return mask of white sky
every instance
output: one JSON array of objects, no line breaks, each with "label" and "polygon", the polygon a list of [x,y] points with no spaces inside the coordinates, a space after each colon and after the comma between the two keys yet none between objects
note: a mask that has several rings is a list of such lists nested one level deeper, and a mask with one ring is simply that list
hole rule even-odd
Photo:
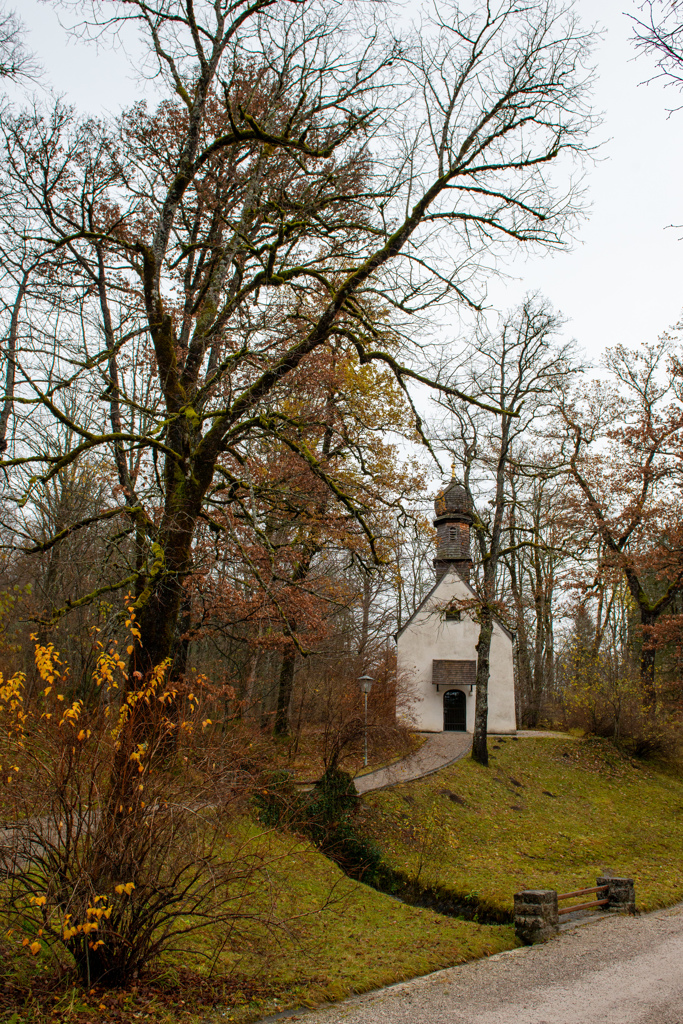
[{"label": "white sky", "polygon": [[[501,309],[515,304],[528,290],[541,290],[569,320],[567,335],[575,337],[591,359],[597,361],[604,346],[622,343],[632,346],[652,340],[680,319],[683,302],[683,229],[669,228],[671,224],[683,225],[683,110],[667,118],[667,109],[683,102],[683,96],[658,84],[640,85],[652,69],[644,57],[634,61],[628,21],[623,10],[636,11],[634,0],[578,0],[577,7],[586,23],[599,22],[606,30],[597,52],[598,75],[594,108],[605,115],[599,138],[607,140],[599,153],[600,162],[589,170],[588,181],[592,213],[582,225],[573,251],[518,261],[508,269],[515,279],[491,284],[488,300]],[[130,71],[124,54],[67,39],[53,7],[34,0],[14,0],[13,4],[30,31],[29,42],[46,70],[45,81],[85,112],[115,111],[141,97],[141,84]]]},{"label": "white sky", "polygon": [[640,84],[651,74],[654,65],[641,55],[636,61],[630,40],[630,23],[622,11],[636,11],[635,4],[624,0],[579,0],[577,6],[587,24],[596,21],[605,27],[605,36],[597,51],[596,112],[602,112],[605,120],[599,134],[605,141],[587,178],[592,211],[571,251],[520,262],[515,269],[521,280],[488,291],[491,298],[512,306],[528,290],[540,289],[570,320],[567,330],[594,360],[604,347],[621,343],[631,346],[650,341],[680,320],[683,299],[683,111],[667,115],[668,110],[683,103],[683,95],[658,83]]}]

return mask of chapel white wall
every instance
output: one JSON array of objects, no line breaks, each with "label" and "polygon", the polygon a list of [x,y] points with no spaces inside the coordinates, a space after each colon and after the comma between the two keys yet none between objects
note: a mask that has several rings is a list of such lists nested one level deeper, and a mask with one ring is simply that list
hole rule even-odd
[{"label": "chapel white wall", "polygon": [[[472,598],[472,592],[453,569],[445,575],[398,638],[397,645],[398,670],[415,693],[414,714],[417,728],[422,731],[443,731],[443,686],[438,694],[432,682],[432,660],[476,660],[476,646],[479,634],[479,624],[464,611],[460,621],[444,620],[443,607],[453,599],[466,600]],[[497,621],[494,625],[490,654],[488,732],[510,733],[516,730],[514,690],[513,643],[509,635]],[[473,733],[476,686],[469,694],[469,686],[463,686],[466,697],[466,730]]]}]

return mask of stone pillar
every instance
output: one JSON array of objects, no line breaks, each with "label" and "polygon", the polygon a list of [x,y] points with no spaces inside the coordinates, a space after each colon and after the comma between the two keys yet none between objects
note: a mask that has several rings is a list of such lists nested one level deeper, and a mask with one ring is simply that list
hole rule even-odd
[{"label": "stone pillar", "polygon": [[607,885],[608,889],[606,896],[609,902],[605,909],[610,912],[635,914],[635,903],[634,880],[625,878],[601,877],[596,880],[596,885],[600,886]]},{"label": "stone pillar", "polygon": [[555,935],[559,929],[557,892],[553,890],[526,890],[514,895],[514,909],[515,931],[517,936],[523,943],[528,944],[545,941]]}]

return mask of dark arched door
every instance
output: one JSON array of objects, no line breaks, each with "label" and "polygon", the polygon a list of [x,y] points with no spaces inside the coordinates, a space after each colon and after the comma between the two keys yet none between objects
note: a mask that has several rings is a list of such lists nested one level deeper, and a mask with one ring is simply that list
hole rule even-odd
[{"label": "dark arched door", "polygon": [[444,711],[444,731],[466,731],[466,697],[464,692],[460,690],[449,690],[444,693],[443,701]]}]

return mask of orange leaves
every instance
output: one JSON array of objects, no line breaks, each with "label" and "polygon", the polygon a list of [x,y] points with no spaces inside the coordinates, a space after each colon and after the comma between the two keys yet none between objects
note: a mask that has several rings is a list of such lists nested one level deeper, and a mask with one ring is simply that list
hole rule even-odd
[{"label": "orange leaves", "polygon": [[[134,691],[128,692],[121,706],[116,723],[111,733],[112,737],[118,742],[127,722],[131,720],[137,706],[140,702],[150,708],[155,704],[162,707],[175,699],[176,691],[171,688],[159,693],[160,688],[164,684],[171,665],[171,659],[168,658],[154,668],[147,680],[146,684]],[[133,761],[137,759],[138,750],[132,756]]]},{"label": "orange leaves", "polygon": [[134,751],[130,755],[129,760],[134,762],[137,764],[139,773],[143,773],[146,766],[144,762],[148,753],[148,747],[147,743],[139,743]]},{"label": "orange leaves", "polygon": [[[0,721],[2,730],[16,751],[20,751],[23,747],[25,729],[28,717],[24,707],[24,695],[25,677],[23,673],[16,673],[6,681],[0,672]],[[19,765],[0,763],[0,778],[8,785],[12,783],[13,777],[12,772],[19,772]]]},{"label": "orange leaves", "polygon": [[[83,709],[83,702],[81,699],[74,701],[70,707],[65,709],[59,724],[60,727],[67,723],[73,727],[74,727],[80,716]],[[58,695],[58,699],[60,699],[60,695]]]},{"label": "orange leaves", "polygon": [[57,681],[64,683],[68,674],[68,668],[63,667],[60,657],[53,644],[45,645],[39,643],[37,634],[31,634],[31,638],[35,643],[35,663],[40,677],[48,686],[44,692],[48,694]]},{"label": "orange leaves", "polygon": [[[111,917],[113,908],[106,895],[99,895],[94,897],[91,904],[85,909],[85,920],[80,922],[73,922],[73,915],[68,913],[63,916],[59,930],[59,934],[63,942],[68,943],[83,936],[87,937],[99,931],[101,921],[108,921]],[[94,950],[105,944],[101,939],[96,941],[88,941],[89,948]],[[120,887],[115,887],[117,894]]]},{"label": "orange leaves", "polygon": [[[125,663],[115,644],[110,646],[106,651],[101,641],[96,641],[96,645],[100,647],[101,651],[98,657],[93,680],[96,686],[114,689],[119,689],[119,679],[125,682],[128,678]],[[140,630],[136,620],[136,616],[131,595],[127,594],[125,599],[127,616],[125,620],[125,627],[131,638],[131,642],[126,645],[126,653],[129,657],[134,653],[135,647],[140,638]]]},{"label": "orange leaves", "polygon": [[125,664],[115,647],[112,647],[107,651],[102,650],[98,657],[95,671],[93,675],[93,682],[98,687],[117,689],[119,684],[116,680],[117,674],[120,673],[122,678],[126,679]]}]

